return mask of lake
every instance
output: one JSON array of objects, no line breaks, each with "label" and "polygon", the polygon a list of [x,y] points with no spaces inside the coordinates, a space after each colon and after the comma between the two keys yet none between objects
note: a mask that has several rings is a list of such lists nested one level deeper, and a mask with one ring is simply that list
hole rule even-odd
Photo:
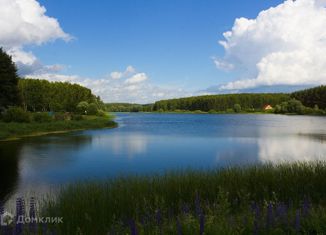
[{"label": "lake", "polygon": [[222,115],[200,114],[156,114],[136,113],[134,114],[116,114],[119,128],[74,132],[69,134],[51,135],[40,137],[27,138],[18,141],[0,142],[0,200],[5,200],[18,195],[41,194],[45,193],[59,185],[87,179],[103,179],[130,174],[144,174],[161,173],[167,170],[191,169],[204,169],[236,165],[306,161],[326,160],[326,117],[271,115]]}]

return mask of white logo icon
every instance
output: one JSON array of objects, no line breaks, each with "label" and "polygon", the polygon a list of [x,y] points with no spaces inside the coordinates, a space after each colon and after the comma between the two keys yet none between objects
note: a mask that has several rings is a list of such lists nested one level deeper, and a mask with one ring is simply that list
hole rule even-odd
[{"label": "white logo icon", "polygon": [[14,216],[11,213],[5,212],[0,216],[0,222],[1,226],[6,226],[10,225],[13,221]]}]

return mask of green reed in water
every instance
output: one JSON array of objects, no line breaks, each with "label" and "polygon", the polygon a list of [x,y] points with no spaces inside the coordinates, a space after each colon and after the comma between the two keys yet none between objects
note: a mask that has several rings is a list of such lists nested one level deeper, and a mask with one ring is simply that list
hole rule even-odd
[{"label": "green reed in water", "polygon": [[46,200],[40,213],[44,216],[59,216],[64,218],[64,223],[49,226],[49,230],[55,231],[59,234],[296,234],[300,233],[321,234],[326,233],[326,216],[324,212],[326,208],[326,165],[323,161],[315,163],[302,163],[275,165],[270,164],[244,167],[235,167],[204,171],[197,171],[189,170],[174,172],[169,172],[163,175],[122,177],[99,182],[81,182],[64,187],[54,199]]}]

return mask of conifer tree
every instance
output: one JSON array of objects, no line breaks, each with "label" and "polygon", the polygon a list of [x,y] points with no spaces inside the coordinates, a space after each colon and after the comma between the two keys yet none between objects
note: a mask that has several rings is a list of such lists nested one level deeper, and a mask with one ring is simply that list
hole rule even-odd
[{"label": "conifer tree", "polygon": [[0,49],[0,110],[9,106],[12,106],[19,105],[19,93],[18,84],[19,78],[17,74],[17,69],[11,57],[1,48]]}]

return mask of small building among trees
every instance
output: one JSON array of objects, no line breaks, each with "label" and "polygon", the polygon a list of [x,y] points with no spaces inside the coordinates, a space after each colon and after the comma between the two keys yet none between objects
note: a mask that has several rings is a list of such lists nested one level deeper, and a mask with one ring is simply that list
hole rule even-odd
[{"label": "small building among trees", "polygon": [[274,109],[273,108],[270,104],[268,104],[263,107],[263,108],[265,111],[270,110]]}]

